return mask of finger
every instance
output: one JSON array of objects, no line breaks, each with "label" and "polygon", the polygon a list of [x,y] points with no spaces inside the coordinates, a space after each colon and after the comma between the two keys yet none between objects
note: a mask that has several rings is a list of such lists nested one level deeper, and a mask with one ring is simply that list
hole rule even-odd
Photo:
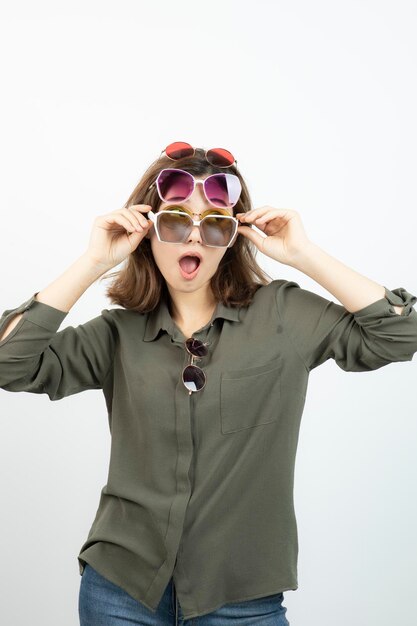
[{"label": "finger", "polygon": [[262,223],[266,221],[272,220],[274,219],[281,220],[285,223],[292,219],[296,213],[287,209],[272,209],[271,211],[265,214],[259,218],[258,222]]},{"label": "finger", "polygon": [[256,225],[257,224],[263,224],[266,222],[273,221],[271,220],[281,219],[281,220],[285,219],[283,215],[279,215],[276,211],[272,211],[266,213],[260,217],[255,220]]},{"label": "finger", "polygon": [[120,210],[119,214],[121,214],[125,216],[131,223],[133,228],[130,230],[135,230],[141,227],[145,227],[145,223],[144,225],[141,220],[144,220],[146,223],[146,219],[142,216],[139,217],[137,213],[135,213],[127,208],[124,208]]},{"label": "finger", "polygon": [[258,220],[254,220],[256,221],[252,224],[253,223],[247,223],[244,225],[248,228],[254,228],[259,230],[264,233],[266,228],[268,227],[268,224],[258,222],[260,221]]},{"label": "finger", "polygon": [[244,226],[239,226],[237,230],[241,234],[245,236],[249,239],[255,244],[258,249],[262,251],[263,245],[263,241],[265,238],[260,235],[254,230],[250,228],[248,228]]},{"label": "finger", "polygon": [[236,214],[241,216],[241,221],[255,221],[258,219],[263,218],[267,213],[274,217],[283,217],[287,216],[291,213],[293,213],[293,211],[289,209],[285,209],[273,208],[269,206],[264,206],[266,207],[261,207],[242,214]]},{"label": "finger", "polygon": [[141,204],[134,204],[127,207],[127,208],[140,211],[140,212],[144,212],[146,213],[152,210],[153,210],[151,205]]},{"label": "finger", "polygon": [[243,222],[252,222],[263,215],[268,211],[270,210],[270,207],[264,207],[256,209],[244,213],[242,214],[237,214],[238,219]]},{"label": "finger", "polygon": [[[142,214],[144,213],[148,213],[153,210],[151,205],[132,205],[128,207],[127,207],[132,213],[140,218],[144,217],[145,221],[147,218]],[[152,222],[148,218],[147,222]]]},{"label": "finger", "polygon": [[273,224],[275,224],[275,226],[280,228],[288,222],[289,220],[288,216],[286,217],[278,215],[276,211],[271,211],[266,213],[260,217],[253,220],[253,224],[260,229],[264,230]]},{"label": "finger", "polygon": [[143,228],[141,226],[137,227],[133,225],[131,221],[126,218],[121,214],[117,214],[119,215],[113,216],[113,221],[125,228],[128,233],[129,234],[130,234],[136,231],[139,232],[143,232]]},{"label": "finger", "polygon": [[[152,226],[153,223],[151,219],[147,218],[143,215],[143,212],[149,212],[153,208],[149,205],[133,205],[129,207],[128,206],[128,210],[134,214],[140,221],[144,226]],[[137,207],[143,207],[141,208],[135,208]]]}]

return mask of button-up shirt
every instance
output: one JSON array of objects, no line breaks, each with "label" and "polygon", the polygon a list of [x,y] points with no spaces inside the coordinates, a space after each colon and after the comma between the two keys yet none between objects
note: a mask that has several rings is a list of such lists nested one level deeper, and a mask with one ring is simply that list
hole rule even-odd
[{"label": "button-up shirt", "polygon": [[[46,393],[52,402],[89,389],[103,390],[111,436],[111,454],[107,484],[102,488],[96,516],[78,555],[79,573],[83,573],[85,562],[154,612],[172,575],[185,619],[209,613],[227,603],[247,600],[298,588],[297,575],[298,540],[293,500],[294,465],[301,419],[310,371],[331,357],[342,370],[356,372],[375,370],[395,361],[411,361],[417,349],[417,313],[413,307],[417,298],[403,288],[387,289],[383,298],[351,314],[343,306],[303,288],[294,281],[278,279],[259,287],[250,306],[235,308],[218,303],[210,321],[192,335],[208,344],[208,354],[198,362],[207,376],[205,388],[190,395],[182,381],[182,370],[191,360],[184,343],[186,338],[174,322],[164,298],[150,314],[122,308],[103,309],[101,314],[83,324],[58,330],[67,313],[36,300],[35,295],[18,307],[4,311],[0,321],[0,334],[17,313],[24,312],[21,320],[0,345],[0,388],[10,392]],[[392,305],[404,305],[401,316],[395,312]]]}]

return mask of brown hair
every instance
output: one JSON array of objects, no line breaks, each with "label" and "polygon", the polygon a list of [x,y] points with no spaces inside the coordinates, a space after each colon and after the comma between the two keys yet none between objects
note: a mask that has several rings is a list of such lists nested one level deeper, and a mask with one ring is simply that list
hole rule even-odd
[{"label": "brown hair", "polygon": [[[127,261],[122,269],[103,276],[101,280],[116,276],[116,278],[106,290],[106,294],[113,304],[118,304],[127,309],[133,309],[142,313],[150,312],[156,307],[162,297],[168,297],[168,291],[165,280],[154,259],[149,238],[144,237],[135,250],[127,257]],[[238,235],[233,245],[227,249],[219,264],[216,273],[211,277],[210,285],[215,299],[227,306],[248,306],[258,288],[271,282],[272,278],[258,265],[255,259],[256,247],[254,243],[242,235]],[[156,187],[149,188],[163,168],[181,168],[198,177],[220,172],[233,173],[239,177],[242,187],[240,198],[234,208],[234,214],[246,212],[252,209],[251,198],[246,184],[235,164],[227,169],[211,165],[205,158],[205,151],[197,148],[194,155],[174,161],[164,155],[154,161],[145,172],[127,200],[124,207],[134,204],[146,204],[151,206],[156,213],[161,203]]]}]

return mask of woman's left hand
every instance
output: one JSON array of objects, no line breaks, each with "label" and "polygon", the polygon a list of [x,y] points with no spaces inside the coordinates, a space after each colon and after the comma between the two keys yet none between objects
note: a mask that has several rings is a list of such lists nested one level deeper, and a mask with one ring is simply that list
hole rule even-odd
[{"label": "woman's left hand", "polygon": [[297,211],[290,209],[280,209],[268,206],[264,206],[244,213],[239,213],[235,215],[241,224],[249,223],[253,224],[267,236],[263,237],[251,228],[243,225],[238,226],[238,232],[251,240],[262,253],[277,261],[288,265],[292,265],[298,254],[304,250],[311,243],[306,234],[300,216]]}]

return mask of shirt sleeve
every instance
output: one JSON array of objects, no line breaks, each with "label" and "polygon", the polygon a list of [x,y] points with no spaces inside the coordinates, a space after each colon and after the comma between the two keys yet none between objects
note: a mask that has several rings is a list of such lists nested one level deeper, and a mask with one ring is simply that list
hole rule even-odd
[{"label": "shirt sleeve", "polygon": [[[417,313],[413,307],[417,297],[413,295],[403,288],[389,289],[385,287],[385,297],[353,313],[348,311],[341,305],[303,288],[295,281],[277,280],[275,294],[276,304],[283,328],[308,370],[312,370],[330,358],[334,359],[339,367],[346,371],[364,371],[375,370],[392,362],[401,361],[411,361],[417,349]],[[399,305],[404,307],[401,315],[396,313],[392,305]]]},{"label": "shirt sleeve", "polygon": [[17,325],[0,343],[0,388],[14,392],[23,391],[48,395],[51,400],[57,400],[85,390],[101,388],[112,364],[115,346],[115,332],[111,310],[103,309],[100,315],[76,327],[69,326],[57,333],[59,326],[68,313],[36,300],[37,291],[30,299],[13,309],[5,310],[0,319],[0,335],[18,313],[24,313]]}]

